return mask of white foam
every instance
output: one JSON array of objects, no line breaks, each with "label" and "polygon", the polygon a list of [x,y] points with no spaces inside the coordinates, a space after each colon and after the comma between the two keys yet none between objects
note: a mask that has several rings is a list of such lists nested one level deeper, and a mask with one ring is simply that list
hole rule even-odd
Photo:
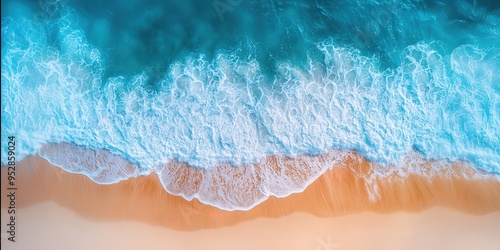
[{"label": "white foam", "polygon": [[96,151],[66,143],[61,143],[59,144],[48,144],[42,147],[39,151],[39,155],[46,159],[53,165],[58,166],[71,173],[83,174],[89,177],[95,182],[102,184],[112,184],[136,176],[149,174],[152,171],[141,171],[137,166],[118,156],[114,155],[108,151],[102,150]]}]

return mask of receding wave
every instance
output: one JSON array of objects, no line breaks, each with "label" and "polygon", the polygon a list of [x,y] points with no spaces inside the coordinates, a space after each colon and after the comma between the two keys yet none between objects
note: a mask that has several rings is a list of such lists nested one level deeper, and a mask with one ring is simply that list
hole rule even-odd
[{"label": "receding wave", "polygon": [[95,182],[102,184],[109,184],[141,175],[156,174],[164,188],[169,193],[181,196],[188,200],[197,199],[201,202],[225,210],[248,210],[259,204],[271,196],[280,197],[285,197],[291,194],[301,192],[310,184],[329,169],[338,168],[347,168],[366,183],[365,187],[371,201],[376,203],[380,196],[376,183],[377,179],[390,179],[395,176],[404,179],[412,174],[431,179],[432,177],[449,178],[455,177],[469,179],[500,178],[481,171],[473,171],[473,166],[467,162],[431,161],[425,159],[418,153],[413,151],[396,164],[379,164],[367,161],[364,157],[354,152],[335,150],[331,150],[318,156],[302,155],[292,158],[285,156],[267,156],[256,163],[239,166],[233,166],[229,164],[221,164],[207,170],[194,168],[185,163],[174,160],[158,166],[152,171],[143,172],[135,165],[118,156],[114,155],[108,151],[96,151],[66,143],[45,145],[40,151],[40,155],[48,160],[53,164],[62,168],[69,172],[83,174],[87,176]]}]

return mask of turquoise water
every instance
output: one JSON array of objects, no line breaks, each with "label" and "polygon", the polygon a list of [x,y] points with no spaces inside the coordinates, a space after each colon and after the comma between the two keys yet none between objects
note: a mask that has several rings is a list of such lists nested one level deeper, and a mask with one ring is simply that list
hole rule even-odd
[{"label": "turquoise water", "polygon": [[[238,165],[256,162],[268,155],[320,154],[332,149],[355,150],[374,162],[396,163],[415,149],[429,159],[462,160],[469,161],[482,171],[499,174],[500,165],[500,2],[496,1],[292,1],[98,1],[54,0],[43,2],[2,0],[2,142],[10,135],[17,135],[20,158],[40,151],[42,146],[51,143],[68,143],[95,150],[107,150],[137,165],[146,172],[174,159],[187,163],[194,167],[209,169],[222,162]],[[2,163],[6,163],[6,155],[2,153]],[[6,152],[6,144],[2,143],[2,152]],[[108,176],[107,182],[113,182],[113,176]]]}]

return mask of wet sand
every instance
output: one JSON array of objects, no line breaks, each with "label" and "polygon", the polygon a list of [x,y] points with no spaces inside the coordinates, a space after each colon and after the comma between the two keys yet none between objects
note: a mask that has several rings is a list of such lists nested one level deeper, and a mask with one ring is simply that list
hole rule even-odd
[{"label": "wet sand", "polygon": [[[257,249],[318,250],[354,250],[358,249],[375,250],[400,250],[443,249],[466,250],[474,249],[489,250],[496,250],[500,244],[499,232],[500,212],[491,213],[483,216],[476,216],[455,211],[435,208],[414,214],[401,212],[390,214],[378,214],[370,212],[331,218],[322,218],[304,213],[295,213],[278,218],[258,218],[231,226],[205,230],[181,231],[128,220],[122,221],[90,220],[80,216],[73,211],[62,207],[53,202],[45,202],[19,210],[19,219],[18,240],[15,244],[2,239],[2,249],[21,250],[32,249],[71,250],[107,250],[111,249],[130,250],[142,249],[153,250],[193,250],[197,249],[218,250],[253,250]],[[3,208],[2,216],[6,215]]]},{"label": "wet sand", "polygon": [[[85,233],[90,237],[104,228],[134,231],[137,227],[156,235],[164,235],[165,243],[169,239],[180,247],[174,249],[193,249],[188,235],[212,235],[222,237],[222,232],[232,232],[229,241],[246,240],[245,234],[255,235],[266,238],[255,247],[270,246],[263,249],[276,249],[280,243],[271,241],[285,236],[274,235],[280,230],[290,233],[290,242],[307,239],[309,249],[330,249],[317,247],[316,237],[323,237],[330,231],[337,235],[343,231],[341,225],[359,225],[352,231],[353,237],[350,244],[347,236],[338,239],[345,246],[356,243],[355,236],[362,231],[368,233],[378,231],[372,228],[387,221],[396,223],[387,233],[419,224],[427,216],[442,218],[434,211],[446,208],[445,214],[453,214],[456,218],[473,221],[483,220],[487,222],[496,221],[485,231],[500,232],[500,183],[497,179],[485,177],[473,178],[477,173],[459,164],[449,165],[453,175],[436,175],[431,178],[414,174],[403,176],[394,175],[369,179],[362,177],[371,174],[371,167],[368,161],[349,162],[349,168],[333,168],[325,173],[302,192],[283,198],[272,197],[248,211],[225,211],[203,204],[196,200],[188,201],[181,197],[170,195],[164,190],[155,174],[129,179],[112,185],[98,185],[83,175],[68,173],[50,164],[39,156],[27,157],[17,165],[16,173],[17,197],[16,206],[24,223],[20,224],[19,239],[25,241],[31,237],[29,231],[22,237],[22,230],[32,230],[33,235],[41,233],[33,231],[44,220],[52,219],[47,227],[58,225],[59,231],[64,231],[70,220],[74,220],[76,224],[85,224]],[[6,207],[6,181],[2,181],[2,208]],[[408,220],[415,224],[400,226],[395,222]],[[119,241],[118,232],[102,242],[111,242],[114,236]],[[233,249],[253,249],[252,245],[244,245]],[[58,239],[52,238],[38,238],[47,243]],[[2,167],[2,178],[6,178],[6,169]],[[121,243],[121,249],[133,249]],[[305,249],[298,243],[293,249]],[[372,219],[379,222],[370,225]],[[310,236],[301,239],[302,234]],[[258,230],[270,233],[266,235]]]}]

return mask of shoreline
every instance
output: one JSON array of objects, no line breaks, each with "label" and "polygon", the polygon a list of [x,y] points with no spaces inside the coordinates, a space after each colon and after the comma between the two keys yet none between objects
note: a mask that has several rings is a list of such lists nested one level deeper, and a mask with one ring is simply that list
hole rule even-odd
[{"label": "shoreline", "polygon": [[[388,214],[402,211],[416,213],[437,206],[444,207],[470,214],[480,215],[500,211],[500,182],[492,177],[468,178],[474,174],[464,168],[451,166],[455,175],[447,176],[436,175],[431,178],[414,174],[402,177],[395,175],[370,179],[371,183],[359,176],[370,172],[368,161],[364,161],[349,168],[334,168],[328,170],[303,191],[283,198],[271,197],[248,211],[225,211],[202,203],[195,199],[188,201],[181,197],[169,194],[163,188],[155,174],[133,178],[114,184],[105,185],[97,184],[84,175],[72,174],[50,164],[44,159],[38,156],[30,156],[18,163],[16,171],[18,191],[17,206],[21,209],[52,200],[64,208],[74,211],[88,220],[109,221],[138,221],[175,230],[188,231],[225,227],[260,218],[278,218],[297,213],[304,213],[319,217],[335,217],[366,212]],[[6,203],[6,182],[2,181],[2,208]],[[2,167],[2,178],[5,178],[6,168]]]}]

